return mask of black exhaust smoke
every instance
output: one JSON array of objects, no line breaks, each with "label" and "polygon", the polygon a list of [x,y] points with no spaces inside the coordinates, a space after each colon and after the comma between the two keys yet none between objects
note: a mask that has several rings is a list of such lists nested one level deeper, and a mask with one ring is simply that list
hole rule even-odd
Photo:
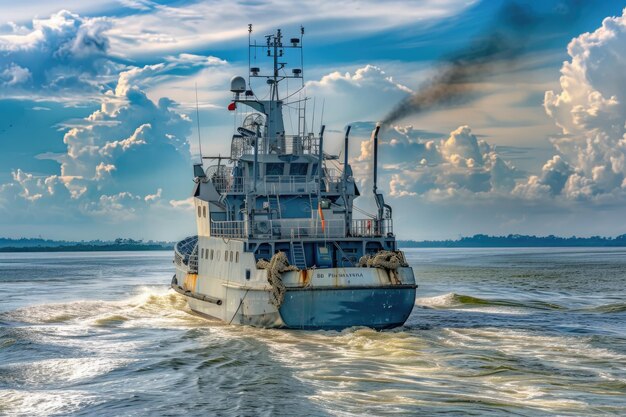
[{"label": "black exhaust smoke", "polygon": [[505,2],[496,14],[487,32],[473,40],[466,49],[453,54],[442,61],[437,75],[422,85],[420,89],[402,101],[383,119],[382,124],[388,126],[402,118],[429,110],[455,106],[469,102],[478,97],[478,93],[474,88],[475,83],[494,74],[500,69],[512,69],[529,50],[532,46],[536,46],[539,42],[548,41],[558,33],[567,24],[571,25],[581,13],[584,0],[570,0],[558,3],[551,12],[541,14],[533,11],[529,5],[516,2]]}]

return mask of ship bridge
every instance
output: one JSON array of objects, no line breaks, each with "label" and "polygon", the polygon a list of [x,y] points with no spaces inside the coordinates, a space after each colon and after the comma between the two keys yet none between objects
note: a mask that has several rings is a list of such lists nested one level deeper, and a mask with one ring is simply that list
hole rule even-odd
[{"label": "ship bridge", "polygon": [[[307,118],[307,106],[310,100],[306,97],[302,67],[287,71],[285,59],[290,51],[298,54],[302,65],[302,35],[285,43],[280,29],[276,34],[266,36],[266,44],[249,43],[251,62],[253,50],[262,49],[260,55],[273,61],[272,69],[267,72],[251,63],[247,80],[242,76],[233,77],[230,89],[233,95],[228,109],[233,112],[236,129],[231,139],[229,155],[202,156],[202,163],[194,165],[196,187],[194,193],[199,236],[244,240],[247,248],[258,256],[270,257],[277,249],[288,252],[293,263],[298,257],[296,252],[301,252],[303,258],[316,258],[315,266],[321,264],[315,254],[330,244],[335,253],[332,264],[353,263],[362,255],[379,251],[396,249],[391,210],[376,188],[376,168],[374,170],[374,197],[379,211],[375,214],[368,214],[354,206],[354,199],[360,195],[348,158],[350,125],[346,128],[342,162],[338,156],[327,153],[324,148],[324,126],[321,121],[318,133],[314,132],[314,118]],[[270,91],[261,99],[254,93],[252,80],[264,80]],[[285,79],[298,86],[295,91],[279,89]],[[288,113],[293,132],[287,134],[284,121],[284,113]],[[378,126],[372,136],[375,146],[374,167],[376,167],[378,131]],[[353,216],[353,211],[361,211],[361,218]]]}]

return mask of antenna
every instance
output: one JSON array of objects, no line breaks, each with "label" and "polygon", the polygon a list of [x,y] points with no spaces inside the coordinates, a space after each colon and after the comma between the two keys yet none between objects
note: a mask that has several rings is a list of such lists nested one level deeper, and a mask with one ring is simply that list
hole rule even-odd
[{"label": "antenna", "polygon": [[304,88],[304,72],[303,51],[303,45],[304,27],[300,25],[300,33],[301,31],[300,38],[300,56],[301,60],[300,64],[301,72],[301,84]]},{"label": "antenna", "polygon": [[316,101],[316,97],[313,97],[313,106],[312,117],[311,126],[311,130],[314,131],[315,127],[315,119]]},{"label": "antenna", "polygon": [[[248,86],[250,86],[250,76],[251,58],[251,50],[250,46],[251,40],[252,24],[248,24],[248,64],[249,62],[248,69]],[[255,51],[256,53],[256,49],[255,47]]]},{"label": "antenna", "polygon": [[200,157],[201,164],[203,160],[201,145],[200,123],[199,118],[198,94],[197,87],[197,83],[194,83],[195,87],[196,108],[197,127],[198,141]]},{"label": "antenna", "polygon": [[324,114],[325,102],[325,98],[323,98],[322,108],[321,113],[320,124],[323,125],[324,119]]}]

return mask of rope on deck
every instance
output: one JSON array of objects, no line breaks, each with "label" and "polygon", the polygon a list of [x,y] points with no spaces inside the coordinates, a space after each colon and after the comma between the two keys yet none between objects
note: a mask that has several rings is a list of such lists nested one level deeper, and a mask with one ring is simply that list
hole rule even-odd
[{"label": "rope on deck", "polygon": [[267,270],[267,278],[272,288],[270,299],[273,305],[279,308],[282,304],[286,291],[284,283],[282,281],[282,273],[289,271],[298,271],[297,267],[289,264],[288,258],[284,252],[280,251],[273,255],[270,261],[261,258],[257,263],[257,268]]},{"label": "rope on deck", "polygon": [[387,270],[394,270],[400,267],[404,267],[408,266],[403,254],[401,251],[392,251],[382,250],[373,255],[365,255],[360,258],[358,264],[359,267],[364,267],[383,268]]}]

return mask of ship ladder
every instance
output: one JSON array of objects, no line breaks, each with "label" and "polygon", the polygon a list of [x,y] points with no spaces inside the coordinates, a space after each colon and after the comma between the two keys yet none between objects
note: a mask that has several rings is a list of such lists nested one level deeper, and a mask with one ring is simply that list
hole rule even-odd
[{"label": "ship ladder", "polygon": [[277,219],[282,217],[280,203],[279,194],[268,194],[267,197],[269,211],[276,211],[277,215]]},{"label": "ship ladder", "polygon": [[291,241],[291,246],[292,258],[293,264],[301,270],[305,270],[307,268],[303,242],[300,241],[296,242]]}]

